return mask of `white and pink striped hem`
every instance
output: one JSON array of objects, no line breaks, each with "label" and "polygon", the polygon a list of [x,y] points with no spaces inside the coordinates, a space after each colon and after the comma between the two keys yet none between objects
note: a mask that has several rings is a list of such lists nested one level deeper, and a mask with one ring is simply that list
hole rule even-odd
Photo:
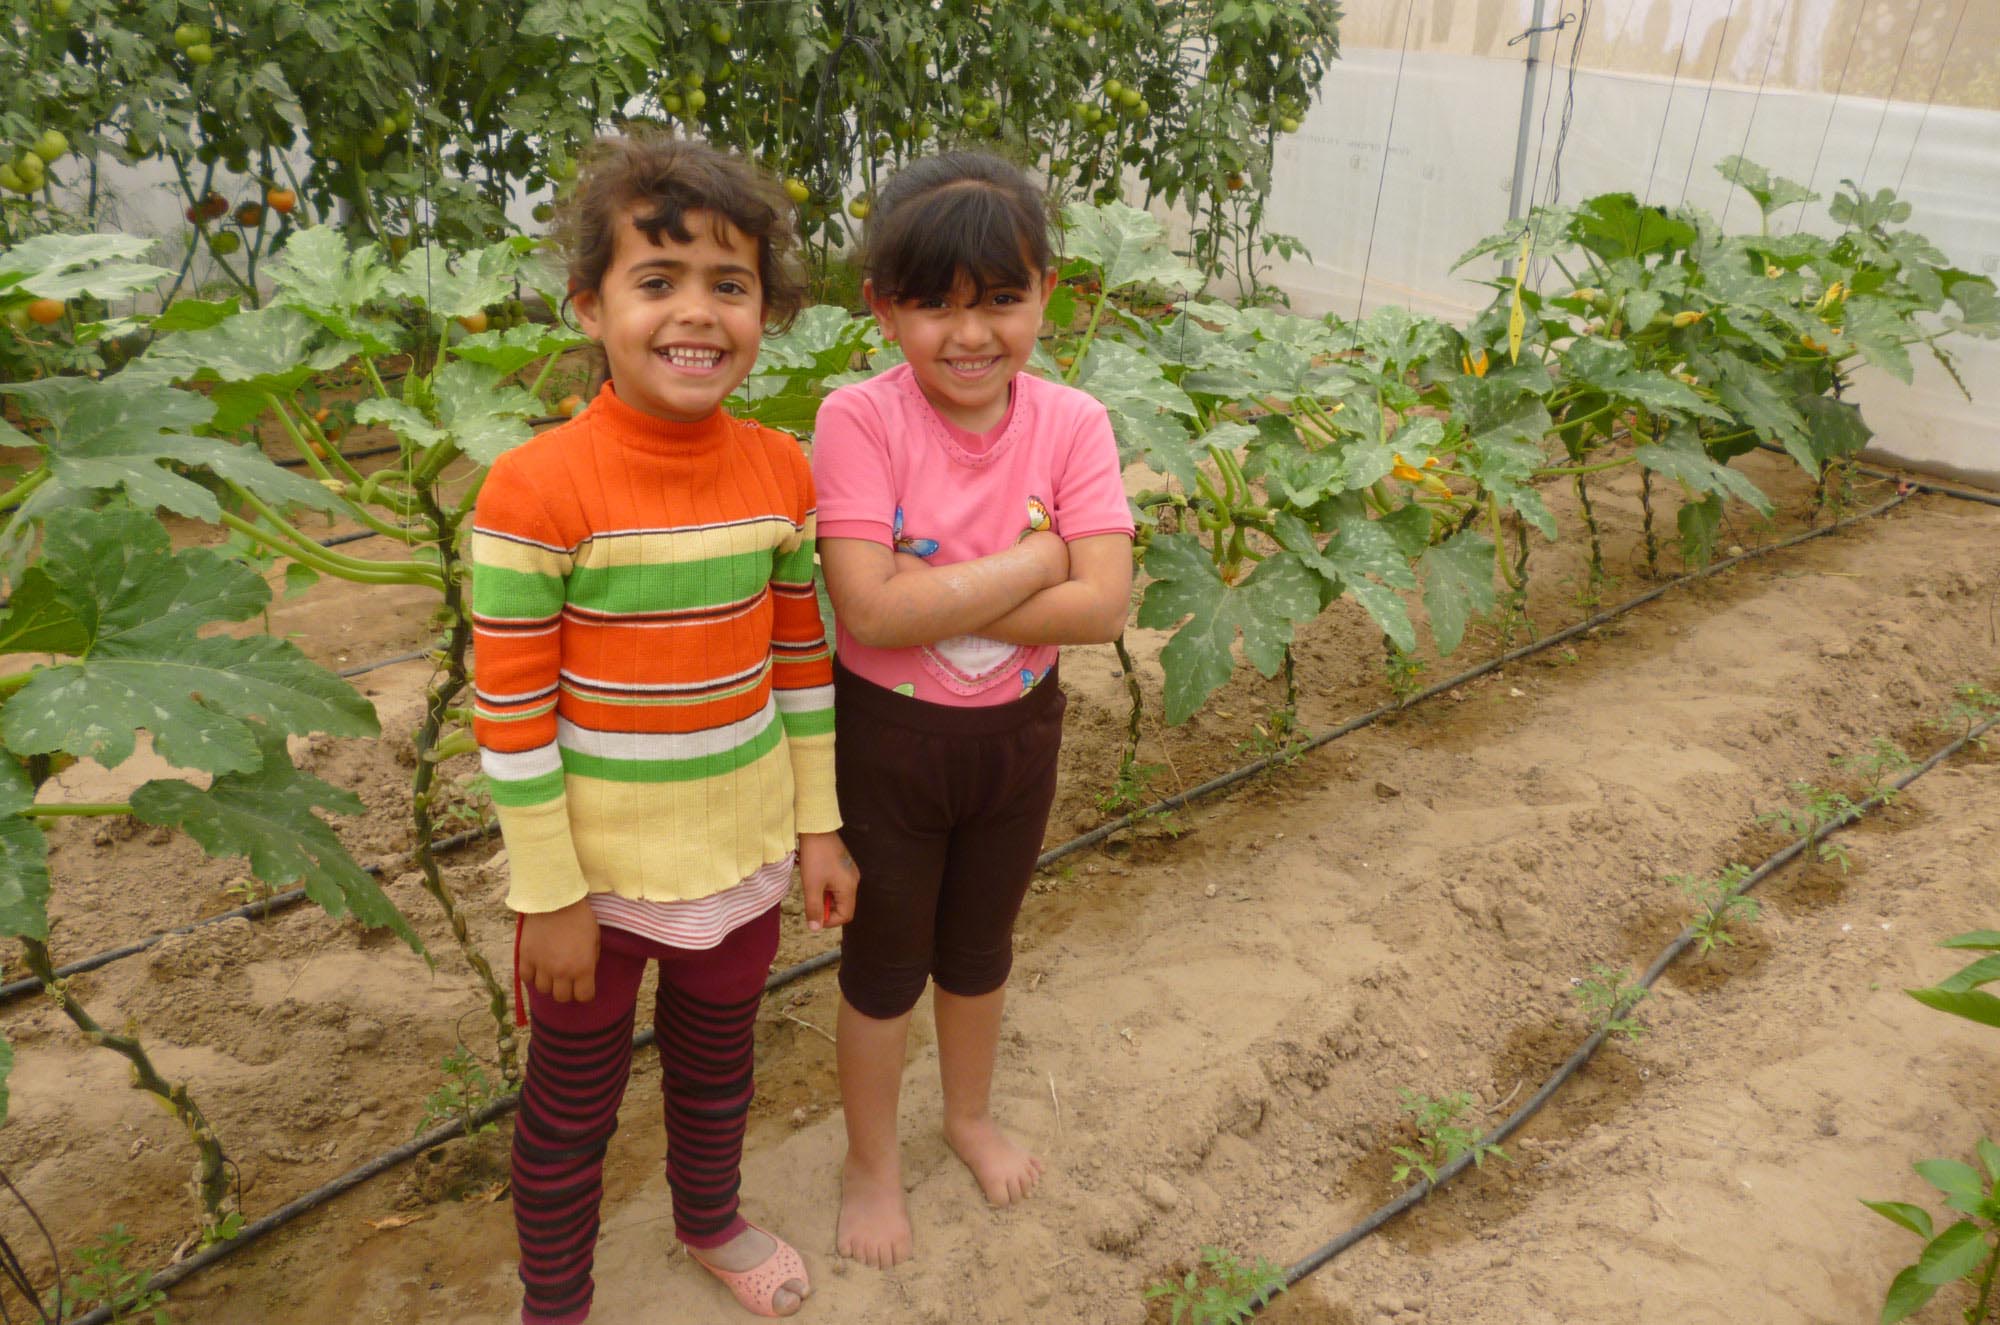
[{"label": "white and pink striped hem", "polygon": [[675,948],[699,950],[717,947],[728,934],[780,902],[790,889],[795,853],[760,868],[737,884],[703,898],[681,901],[637,900],[610,893],[592,893],[588,899],[598,924],[623,930]]}]

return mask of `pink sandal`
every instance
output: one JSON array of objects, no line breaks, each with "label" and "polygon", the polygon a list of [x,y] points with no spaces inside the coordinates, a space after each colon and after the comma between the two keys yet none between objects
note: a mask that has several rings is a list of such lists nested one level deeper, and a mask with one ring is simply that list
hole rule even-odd
[{"label": "pink sandal", "polygon": [[747,1311],[762,1317],[775,1318],[780,1315],[772,1306],[776,1292],[793,1280],[805,1286],[799,1295],[802,1302],[811,1292],[810,1280],[800,1253],[782,1238],[746,1220],[746,1224],[771,1238],[775,1244],[773,1252],[763,1262],[749,1270],[739,1272],[724,1270],[704,1260],[690,1248],[690,1257],[724,1284]]}]

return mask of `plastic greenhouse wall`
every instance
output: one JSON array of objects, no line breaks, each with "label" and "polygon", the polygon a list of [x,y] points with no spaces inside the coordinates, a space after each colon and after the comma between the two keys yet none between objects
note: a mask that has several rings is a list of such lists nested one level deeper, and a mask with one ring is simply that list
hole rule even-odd
[{"label": "plastic greenhouse wall", "polygon": [[[1756,206],[1725,182],[1713,163],[1738,153],[1828,195],[1845,179],[1896,191],[1916,207],[1911,223],[1963,268],[2000,277],[2000,4],[1993,0],[1458,0],[1351,0],[1342,25],[1342,51],[1300,133],[1280,141],[1269,228],[1301,238],[1311,256],[1272,268],[1299,311],[1352,314],[1393,302],[1455,318],[1484,306],[1489,292],[1472,281],[1496,274],[1487,263],[1450,273],[1456,256],[1507,221],[1527,87],[1522,206],[1626,189],[1655,204],[1694,203],[1735,228],[1757,224]],[[1929,354],[1917,353],[1914,385],[1863,369],[1855,393],[1877,433],[1873,453],[1918,468],[2000,488],[2000,341],[1956,337],[1949,345],[1973,398],[1969,403]],[[1827,227],[1824,201],[1779,214],[1773,225]],[[1529,277],[1545,287],[1563,276],[1536,263]]]}]

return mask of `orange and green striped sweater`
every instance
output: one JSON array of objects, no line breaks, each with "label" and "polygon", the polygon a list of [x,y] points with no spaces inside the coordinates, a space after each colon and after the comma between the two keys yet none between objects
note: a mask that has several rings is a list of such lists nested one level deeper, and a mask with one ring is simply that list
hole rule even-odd
[{"label": "orange and green striped sweater", "polygon": [[649,900],[688,900],[719,892],[794,849],[797,833],[835,830],[831,663],[813,585],[815,501],[809,467],[792,437],[719,413],[692,425],[661,420],[631,409],[607,386],[579,417],[507,453],[493,466],[478,501],[470,545],[475,662],[474,730],[509,853],[511,908],[524,913],[555,910],[596,891]]}]

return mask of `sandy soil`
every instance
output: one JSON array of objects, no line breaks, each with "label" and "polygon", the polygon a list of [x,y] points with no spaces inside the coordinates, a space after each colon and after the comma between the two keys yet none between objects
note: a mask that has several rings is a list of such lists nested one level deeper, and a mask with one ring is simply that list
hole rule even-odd
[{"label": "sandy soil", "polygon": [[[1039,881],[1024,918],[998,1089],[1002,1113],[1051,1163],[1046,1187],[1023,1209],[993,1213],[939,1139],[934,1046],[914,1037],[902,1121],[919,1257],[889,1275],[843,1265],[831,1252],[841,1134],[831,1069],[832,980],[820,975],[767,999],[745,1186],[747,1213],[797,1241],[817,1278],[805,1319],[883,1322],[1143,1322],[1143,1289],[1211,1243],[1282,1262],[1297,1258],[1391,1194],[1389,1146],[1406,1140],[1396,1090],[1468,1091],[1497,1119],[1586,1033],[1569,987],[1595,963],[1640,967],[1686,917],[1667,873],[1716,870],[1769,848],[1754,818],[1879,734],[1926,751],[1941,738],[1915,728],[1968,680],[2000,686],[2000,511],[1923,498],[1886,517],[1738,570],[1312,755],[1236,795],[1063,863]],[[1925,1200],[1910,1163],[2000,1132],[2000,1038],[1919,1007],[1898,991],[1956,969],[1936,938],[2000,921],[2000,779],[1990,758],[1965,758],[1923,780],[1882,824],[1849,835],[1850,871],[1820,865],[1776,877],[1738,947],[1670,975],[1640,1011],[1650,1033],[1603,1056],[1496,1161],[1288,1294],[1271,1319],[1326,1322],[1867,1321],[1916,1240],[1858,1206],[1856,1197]],[[491,1048],[481,1000],[426,897],[405,877],[390,885],[429,943],[436,965],[312,911],[216,926],[73,982],[102,1020],[136,1024],[172,1073],[188,1076],[241,1168],[244,1205],[254,1216],[409,1137],[455,1039]],[[516,1310],[502,1129],[349,1194],[175,1292],[179,1320],[505,1323]],[[131,1263],[164,1260],[188,1227],[186,1143],[109,1055],[82,1047],[51,1007],[30,998],[0,1011],[18,1057],[0,1163],[70,1248],[118,1221],[138,1235]],[[608,1169],[598,1320],[738,1320],[721,1289],[674,1250],[662,1176],[657,1064],[641,1058]],[[65,960],[228,905],[236,870],[179,841],[67,823],[56,841],[56,956]],[[371,807],[344,831],[364,860],[401,850],[409,731],[426,669],[414,664],[363,677],[384,715],[382,742],[316,742],[304,757]],[[1076,650],[1063,669],[1073,714],[1052,843],[1098,821],[1124,726],[1124,695],[1108,650]],[[347,666],[421,643],[425,607],[324,586],[273,613],[318,658]],[[1378,636],[1344,603],[1309,630],[1299,649],[1304,725],[1317,730],[1383,699]],[[1246,675],[1184,729],[1149,728],[1141,753],[1167,791],[1236,764],[1279,687]],[[1533,620],[1544,631],[1587,614],[1579,549],[1537,547]],[[466,852],[452,870],[487,952],[505,954],[497,845]],[[1643,588],[1632,490],[1603,491],[1614,603]],[[1738,518],[1726,539],[1754,546],[1799,526],[1804,492],[1783,463],[1745,462],[1787,508],[1775,528]],[[1426,681],[1505,646],[1488,628]],[[791,918],[781,963],[821,948]],[[1948,1294],[1917,1319],[1955,1320]],[[24,1222],[10,1210],[0,1228],[20,1248]],[[1143,662],[1163,641],[1133,632]]]}]

